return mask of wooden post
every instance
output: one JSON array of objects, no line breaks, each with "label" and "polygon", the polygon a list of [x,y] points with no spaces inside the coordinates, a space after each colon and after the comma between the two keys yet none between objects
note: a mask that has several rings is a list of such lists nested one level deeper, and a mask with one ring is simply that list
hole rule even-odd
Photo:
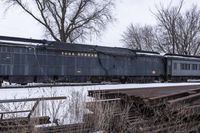
[{"label": "wooden post", "polygon": [[3,118],[3,113],[1,113],[1,121]]},{"label": "wooden post", "polygon": [[29,120],[31,116],[35,110],[38,105],[40,101],[41,100],[37,100],[32,108],[32,109],[28,115],[29,116],[27,116]]}]

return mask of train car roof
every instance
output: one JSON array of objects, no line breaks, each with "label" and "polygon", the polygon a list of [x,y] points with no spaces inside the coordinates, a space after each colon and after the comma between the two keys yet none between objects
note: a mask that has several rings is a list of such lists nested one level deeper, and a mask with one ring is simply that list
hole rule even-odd
[{"label": "train car roof", "polygon": [[44,48],[50,50],[68,51],[72,51],[89,52],[98,52],[103,54],[120,55],[128,55],[126,56],[135,55],[141,55],[156,56],[160,56],[160,54],[156,52],[146,51],[137,50],[133,50],[125,48],[117,47],[111,47],[88,45],[84,44],[70,43],[66,43],[51,41],[43,40],[31,39],[15,37],[1,36],[0,37],[0,45],[2,46],[21,47],[34,47],[39,49],[40,48]]},{"label": "train car roof", "polygon": [[172,54],[165,54],[164,57],[171,58],[185,59],[191,59],[196,60],[200,60],[200,56],[184,55]]},{"label": "train car roof", "polygon": [[125,48],[117,47],[108,47],[104,46],[90,45],[83,44],[71,43],[64,43],[52,42],[51,45],[50,45],[45,48],[50,49],[64,50],[71,51],[76,51],[91,52],[95,52],[99,53],[98,52],[103,54],[124,55],[136,55],[138,53],[148,54],[155,55],[159,55],[159,53],[146,51],[137,50],[133,50]]}]

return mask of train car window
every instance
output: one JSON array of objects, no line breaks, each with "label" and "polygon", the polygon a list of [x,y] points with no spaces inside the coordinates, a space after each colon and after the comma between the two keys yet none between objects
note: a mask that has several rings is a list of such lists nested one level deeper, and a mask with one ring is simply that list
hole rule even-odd
[{"label": "train car window", "polygon": [[97,57],[97,54],[94,54],[94,57]]},{"label": "train car window", "polygon": [[181,70],[184,70],[184,64],[181,63],[180,66],[181,64]]},{"label": "train car window", "polygon": [[[190,70],[190,64],[185,64],[181,63],[180,66],[181,64],[181,70]],[[175,66],[174,65],[174,67],[175,67]]]},{"label": "train car window", "polygon": [[197,70],[197,64],[192,64],[192,70]]},{"label": "train car window", "polygon": [[81,56],[81,53],[76,54],[79,56]]},{"label": "train car window", "polygon": [[177,68],[177,63],[174,63],[174,70],[178,69]]},{"label": "train car window", "polygon": [[75,54],[73,51],[71,55],[74,56]]},{"label": "train car window", "polygon": [[199,71],[200,69],[200,63],[199,65]]},{"label": "train car window", "polygon": [[190,70],[190,64],[188,64],[188,70]]}]

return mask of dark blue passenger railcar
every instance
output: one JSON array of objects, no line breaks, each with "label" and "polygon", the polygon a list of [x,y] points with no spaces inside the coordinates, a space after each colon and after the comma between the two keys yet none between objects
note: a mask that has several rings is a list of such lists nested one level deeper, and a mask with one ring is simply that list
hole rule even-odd
[{"label": "dark blue passenger railcar", "polygon": [[[48,50],[52,49],[57,50],[61,50],[61,51],[65,58],[71,57],[72,61],[66,61],[72,63],[73,59],[74,61],[73,66],[70,70],[72,76],[77,75],[75,76],[86,77],[92,81],[119,81],[123,82],[127,81],[132,82],[136,82],[139,80],[141,81],[158,79],[160,77],[164,75],[163,67],[163,57],[158,54],[159,53],[152,52],[138,51],[134,51],[129,49],[121,48],[115,48],[109,47],[95,46],[79,44],[52,44],[52,47],[46,47]],[[66,73],[67,76],[70,73]],[[64,67],[67,68],[67,66]]]},{"label": "dark blue passenger railcar", "polygon": [[78,44],[62,43],[46,41],[42,40],[37,40],[20,38],[6,37],[0,37],[2,40],[11,41],[13,42],[0,42],[0,78],[1,82],[4,80],[11,82],[21,83],[22,84],[30,82],[44,82],[65,81],[72,82],[91,81],[95,82],[106,81],[117,81],[126,82],[150,81],[164,77],[164,70],[163,57],[157,53],[153,52],[139,51],[122,48],[117,48],[97,46]]}]

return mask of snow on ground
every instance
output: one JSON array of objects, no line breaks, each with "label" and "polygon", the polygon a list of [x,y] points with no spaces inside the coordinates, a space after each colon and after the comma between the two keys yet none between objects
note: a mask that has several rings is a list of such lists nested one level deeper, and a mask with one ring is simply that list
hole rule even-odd
[{"label": "snow on ground", "polygon": [[[86,86],[82,86],[50,87],[30,88],[4,89],[0,89],[0,100],[7,99],[31,98],[40,97],[49,97],[62,96],[66,96],[66,100],[54,101],[42,102],[39,106],[37,111],[36,112],[37,115],[46,115],[51,116],[51,120],[59,118],[61,124],[62,123],[72,123],[80,121],[85,111],[85,101],[87,101],[91,99],[92,98],[87,97],[88,90],[110,89],[116,89],[139,88],[152,87],[173,86],[195,85],[200,85],[200,83],[150,83],[146,84],[122,84],[98,85]],[[4,104],[0,104],[0,112],[9,111],[29,109],[31,109],[34,103],[34,102],[30,103],[24,103],[16,104],[18,103]],[[27,114],[21,114],[22,116]]]},{"label": "snow on ground", "polygon": [[8,89],[0,89],[0,97],[1,101],[3,99],[24,98],[39,97],[50,96],[69,96],[70,92],[74,91],[78,91],[82,93],[83,94],[87,95],[87,91],[90,90],[110,89],[116,89],[139,88],[155,87],[170,86],[176,86],[195,85],[200,85],[200,83],[147,83],[145,84],[114,84],[103,85],[77,86],[70,86],[62,87],[64,86],[56,87],[48,87],[30,88],[26,88]]}]

